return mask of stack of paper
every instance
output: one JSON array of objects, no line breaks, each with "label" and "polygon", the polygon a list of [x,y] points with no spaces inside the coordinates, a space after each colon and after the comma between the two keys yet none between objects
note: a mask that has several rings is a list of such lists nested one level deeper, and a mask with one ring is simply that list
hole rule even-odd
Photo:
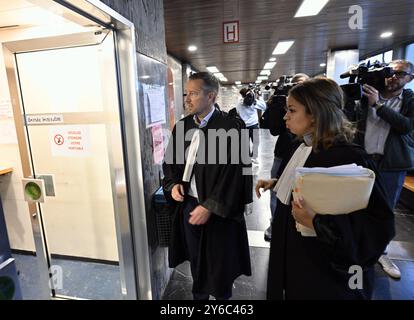
[{"label": "stack of paper", "polygon": [[[294,189],[292,193],[295,202],[302,197],[310,208],[319,214],[347,214],[367,207],[375,180],[375,173],[371,170],[354,164],[346,165],[327,168],[322,168],[318,167],[312,168],[306,168],[302,167],[296,168],[296,177]],[[302,235],[308,236],[315,235],[314,231],[301,225],[297,225],[298,231],[301,231]]]}]

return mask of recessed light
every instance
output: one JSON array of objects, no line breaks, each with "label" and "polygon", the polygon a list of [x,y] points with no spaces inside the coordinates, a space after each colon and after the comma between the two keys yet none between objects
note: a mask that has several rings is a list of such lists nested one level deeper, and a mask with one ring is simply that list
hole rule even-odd
[{"label": "recessed light", "polygon": [[273,69],[273,68],[276,64],[276,62],[268,62],[264,65],[263,70],[268,70]]},{"label": "recessed light", "polygon": [[190,45],[188,48],[189,51],[192,52],[196,51],[197,49],[198,48],[194,45]]},{"label": "recessed light", "polygon": [[392,32],[388,31],[389,32],[384,32],[379,36],[382,38],[387,38],[392,36],[393,34]]},{"label": "recessed light", "polygon": [[277,60],[275,59],[277,58],[273,57],[268,60],[271,62],[273,62]]},{"label": "recessed light", "polygon": [[258,75],[257,80],[268,80],[268,76],[259,76]]},{"label": "recessed light", "polygon": [[326,63],[322,63],[321,62],[320,67],[325,67],[326,65]]},{"label": "recessed light", "polygon": [[212,73],[219,73],[219,71],[217,67],[215,66],[210,66],[206,67],[207,70]]},{"label": "recessed light", "polygon": [[236,86],[237,85],[241,85],[241,81],[235,81]]},{"label": "recessed light", "polygon": [[303,0],[302,4],[301,5],[296,13],[294,17],[298,17],[313,16],[318,14],[323,8],[327,3],[330,0]]},{"label": "recessed light", "polygon": [[260,73],[260,75],[264,76],[268,76],[272,73],[271,72],[270,70],[262,70]]},{"label": "recessed light", "polygon": [[272,54],[274,55],[281,54],[285,54],[293,44],[294,42],[294,40],[288,40],[284,41],[280,41],[276,46]]}]

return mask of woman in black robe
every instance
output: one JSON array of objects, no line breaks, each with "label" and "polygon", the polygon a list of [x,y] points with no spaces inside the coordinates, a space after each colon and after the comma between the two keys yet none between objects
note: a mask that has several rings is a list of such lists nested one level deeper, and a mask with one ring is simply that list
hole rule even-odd
[{"label": "woman in black robe", "polygon": [[[278,199],[277,210],[273,224],[268,274],[267,291],[267,299],[371,299],[374,282],[374,265],[395,233],[393,213],[386,200],[384,188],[377,174],[367,208],[347,214],[333,215],[320,215],[309,208],[303,200],[298,203],[292,201],[291,190],[284,196],[279,183],[276,189]],[[291,90],[288,97],[287,113],[285,117],[287,128],[304,141],[299,147],[300,141],[295,145],[289,157],[285,158],[280,170],[285,185],[294,181],[291,175],[284,174],[295,163],[305,167],[330,167],[354,163],[377,172],[375,166],[362,148],[351,143],[354,132],[342,112],[343,95],[340,87],[332,80],[324,78],[316,78],[298,85]],[[317,237],[304,237],[296,230],[297,222],[315,231]],[[256,186],[256,193],[260,197],[259,188],[273,189],[277,180],[267,180]],[[311,151],[300,154],[302,158],[298,159],[300,148]]]}]

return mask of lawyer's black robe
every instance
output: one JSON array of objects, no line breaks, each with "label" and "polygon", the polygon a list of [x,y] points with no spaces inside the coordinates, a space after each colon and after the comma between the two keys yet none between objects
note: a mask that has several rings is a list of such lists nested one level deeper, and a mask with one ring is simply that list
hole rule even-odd
[{"label": "lawyer's black robe", "polygon": [[[367,208],[353,213],[340,215],[316,215],[313,224],[318,237],[303,237],[296,229],[290,206],[284,205],[278,198],[277,210],[273,224],[269,265],[267,295],[268,299],[370,299],[372,294],[374,282],[374,265],[394,235],[394,220],[393,213],[386,201],[385,190],[381,181],[376,173],[377,178]],[[341,144],[333,147],[326,151],[312,152],[303,167],[329,167],[354,163],[376,171],[375,165],[368,159],[364,150],[358,146]],[[355,274],[348,274],[351,265],[360,265],[363,270],[363,288],[352,290],[349,286],[350,277]],[[283,162],[285,167],[290,157]]]},{"label": "lawyer's black robe", "polygon": [[[217,297],[226,295],[235,278],[242,274],[251,275],[249,248],[244,213],[245,204],[252,201],[252,175],[243,175],[243,169],[252,165],[230,164],[200,164],[196,163],[193,170],[195,177],[199,203],[212,212],[208,222],[202,226],[201,241],[199,251],[199,260],[197,266],[197,274],[193,276],[193,292],[200,293],[208,293]],[[164,176],[163,183],[164,191],[173,207],[173,224],[169,250],[169,264],[172,268],[189,259],[186,248],[183,227],[182,203],[176,202],[171,198],[172,187],[176,184],[183,184],[187,194],[189,184],[182,181],[185,164],[168,164],[164,160],[163,167]],[[235,130],[239,133],[245,126],[241,120],[218,110],[215,110],[206,127],[202,129],[205,133],[207,147],[209,143],[207,129],[213,129]],[[174,152],[174,159],[173,163],[177,162],[175,151],[179,139],[184,140],[184,136],[178,137],[176,123],[171,136],[167,152]],[[197,127],[191,115],[179,121],[184,124],[185,133]],[[230,139],[226,139],[228,146],[227,159],[230,159],[231,154]],[[240,144],[242,140],[237,138],[232,143]],[[191,142],[187,140],[184,145],[186,150]],[[245,137],[244,143],[248,143],[248,136]],[[205,153],[208,160],[208,146]],[[200,143],[199,152],[204,147]],[[220,146],[217,141],[217,151]]]}]

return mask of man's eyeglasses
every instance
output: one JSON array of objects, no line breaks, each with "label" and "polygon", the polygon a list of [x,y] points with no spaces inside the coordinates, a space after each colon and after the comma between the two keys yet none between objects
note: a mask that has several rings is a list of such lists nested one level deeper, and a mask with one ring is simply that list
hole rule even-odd
[{"label": "man's eyeglasses", "polygon": [[394,75],[397,78],[403,78],[408,75],[410,76],[414,76],[410,73],[405,71],[394,71],[393,77]]}]

